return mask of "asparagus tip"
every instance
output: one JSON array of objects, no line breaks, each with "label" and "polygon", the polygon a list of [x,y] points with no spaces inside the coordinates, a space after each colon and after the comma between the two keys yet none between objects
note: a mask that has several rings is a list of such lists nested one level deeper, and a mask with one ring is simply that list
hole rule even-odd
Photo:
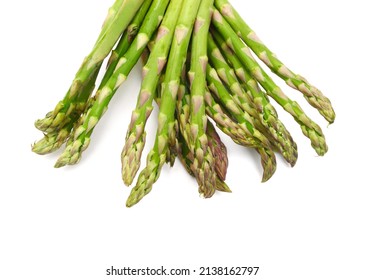
[{"label": "asparagus tip", "polygon": [[231,189],[229,187],[224,181],[219,179],[220,178],[217,178],[216,185],[216,190],[221,191],[219,192],[232,193]]},{"label": "asparagus tip", "polygon": [[276,170],[276,158],[274,152],[268,149],[260,148],[262,149],[258,149],[258,153],[259,152],[261,156],[261,160],[262,166],[264,170],[262,178],[262,183],[267,182],[274,174]]}]

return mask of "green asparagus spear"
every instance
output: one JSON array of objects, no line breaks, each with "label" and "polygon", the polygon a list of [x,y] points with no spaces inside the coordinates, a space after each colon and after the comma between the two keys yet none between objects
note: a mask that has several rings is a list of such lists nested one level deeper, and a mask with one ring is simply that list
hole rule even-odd
[{"label": "green asparagus spear", "polygon": [[[32,146],[32,151],[38,154],[42,155],[46,154],[51,153],[57,150],[66,142],[69,137],[74,126],[80,117],[81,113],[74,113],[69,116],[69,121],[64,125],[60,126],[60,128],[54,131],[50,132],[45,132],[43,138],[36,142]],[[93,91],[95,85],[96,77],[97,79],[97,74],[92,76],[92,78],[87,84],[84,93],[88,94]],[[85,102],[84,110],[87,110],[91,105],[90,99],[81,102]]]},{"label": "green asparagus spear", "polygon": [[235,53],[240,60],[247,68],[249,72],[262,86],[273,99],[284,108],[287,112],[291,114],[301,127],[303,134],[311,140],[312,147],[314,148],[318,155],[322,156],[327,152],[328,148],[322,131],[320,127],[306,115],[298,103],[289,99],[260,66],[252,56],[249,49],[240,39],[219,12],[218,10],[214,10],[213,19],[212,21],[214,26],[224,39],[229,46]]},{"label": "green asparagus spear", "polygon": [[[117,45],[111,54],[107,64],[108,69],[113,69],[110,74],[103,77],[103,81],[107,81],[113,73],[117,64],[119,60],[126,52],[137,34],[146,15],[151,6],[152,0],[144,0],[142,5],[131,22],[128,26],[126,30],[121,37]],[[105,83],[101,83],[101,86],[105,85]]]},{"label": "green asparagus spear", "polygon": [[193,154],[194,158],[193,162],[194,166],[195,176],[199,185],[199,192],[206,198],[210,197],[214,194],[215,188],[216,174],[214,168],[214,158],[211,150],[208,144],[208,138],[206,134],[207,124],[207,118],[205,112],[204,96],[206,85],[206,69],[208,61],[207,52],[207,39],[211,18],[213,3],[214,0],[202,0],[199,9],[195,23],[192,37],[191,52],[191,65],[188,74],[191,87],[190,91],[191,97],[190,108],[189,131],[189,139],[188,143]]},{"label": "green asparagus spear", "polygon": [[[218,160],[214,160],[214,168],[217,175],[216,180],[217,180],[220,179],[224,182],[226,176],[228,165],[227,149],[224,144],[221,140],[219,136],[214,127],[208,119],[207,124],[206,133],[209,147],[212,152],[213,158]],[[191,96],[188,89],[187,81],[183,81],[182,77],[182,83],[179,88],[177,100],[176,109],[177,118],[179,126],[179,134],[183,139],[184,143],[188,143],[189,137],[187,132],[189,131],[190,107],[191,109]],[[190,159],[193,164],[194,155],[191,150],[189,150]],[[204,106],[207,112],[209,109]],[[216,184],[216,191],[219,190]],[[218,181],[216,181],[217,185]]]},{"label": "green asparagus spear", "polygon": [[208,81],[210,90],[215,94],[215,96],[221,100],[225,107],[229,112],[237,121],[240,127],[242,127],[244,131],[248,132],[247,136],[250,140],[260,155],[262,164],[264,171],[262,181],[265,182],[270,179],[276,170],[276,158],[274,153],[271,147],[270,141],[260,132],[254,127],[253,122],[250,116],[245,112],[240,109],[235,103],[227,90],[222,83],[215,69],[208,65],[207,72],[208,70],[207,81]]},{"label": "green asparagus spear", "polygon": [[[194,157],[189,148],[182,135],[179,135],[178,142],[179,140],[179,145],[178,156],[180,160],[180,161],[185,169],[191,176],[195,177],[194,174],[197,173],[193,171],[194,167],[193,163]],[[223,192],[228,192],[230,193],[231,191],[229,187],[219,175],[216,179],[215,189],[218,191]],[[215,169],[218,175],[219,173],[217,172],[223,172],[225,177],[226,169],[221,169],[228,167],[222,165],[217,161],[216,160]],[[220,153],[224,153],[221,149]],[[223,142],[220,143],[224,146],[225,147],[223,143]],[[209,138],[211,136],[208,136],[208,140]],[[224,157],[228,156],[226,155],[226,153]]]},{"label": "green asparagus spear", "polygon": [[56,163],[55,167],[61,167],[68,164],[75,164],[80,160],[82,152],[85,150],[90,141],[90,137],[96,125],[107,109],[109,103],[120,85],[125,81],[133,67],[140,57],[144,49],[154,32],[158,27],[170,0],[154,0],[142,25],[138,34],[132,43],[130,47],[123,57],[119,60],[113,75],[109,78],[104,87],[101,88],[98,93],[98,98],[91,108],[86,113],[86,117],[83,123],[76,129],[74,137],[60,157]]},{"label": "green asparagus spear", "polygon": [[253,142],[251,138],[247,138],[246,128],[241,125],[231,118],[228,112],[226,113],[224,109],[214,99],[208,89],[205,95],[206,111],[209,116],[215,121],[219,129],[231,138],[236,144],[255,148],[261,157],[261,163],[264,171],[263,173],[262,182],[265,182],[271,178],[274,173],[276,169],[276,160],[274,152],[269,148],[264,148],[256,145],[258,143]]},{"label": "green asparagus spear", "polygon": [[235,9],[231,5],[228,0],[215,0],[215,5],[220,12],[238,35],[270,69],[287,83],[291,87],[303,93],[304,96],[311,105],[318,110],[329,123],[333,123],[335,119],[335,113],[332,107],[330,100],[326,97],[315,87],[310,84],[306,79],[299,75],[294,73],[284,65],[264,43],[260,40],[256,34],[246,23]]},{"label": "green asparagus spear", "polygon": [[143,79],[136,106],[132,114],[131,120],[126,137],[125,145],[121,154],[122,168],[122,175],[124,183],[127,185],[131,184],[140,166],[140,160],[145,143],[145,126],[148,118],[153,109],[152,105],[161,73],[165,66],[173,37],[175,28],[181,7],[181,0],[171,0],[169,7],[159,29],[154,48],[151,52],[147,61],[143,68]]},{"label": "green asparagus spear", "polygon": [[218,134],[213,125],[209,120],[207,123],[207,127],[206,132],[208,140],[208,144],[212,152],[213,157],[215,160],[215,165],[214,165],[218,178],[224,181],[226,178],[228,163],[227,149],[223,142],[221,140]]},{"label": "green asparagus spear", "polygon": [[[177,138],[178,142],[176,147],[174,147],[176,153],[185,169],[191,176],[195,177],[192,170],[193,166],[192,164],[193,156],[182,134],[182,132],[186,131],[186,126],[189,119],[189,114],[185,112],[190,110],[190,95],[185,93],[187,88],[186,70],[183,70],[182,79],[181,77],[182,83],[179,88],[176,106],[176,118],[180,125],[177,129]],[[224,183],[228,166],[228,161],[227,148],[221,140],[213,125],[208,120],[207,125],[207,131],[208,143],[213,153],[213,157],[220,160],[215,161],[215,170],[218,176],[215,183],[216,190],[224,192],[231,192],[227,184]],[[142,58],[143,65],[147,65],[146,64],[150,55],[149,49],[145,49]],[[159,99],[160,95],[155,95],[155,100],[158,105],[160,105]],[[180,120],[184,120],[181,125]],[[163,72],[160,78],[163,76],[164,72]]]},{"label": "green asparagus spear", "polygon": [[247,137],[252,142],[252,146],[261,147],[271,147],[271,143],[261,132],[257,130],[253,124],[253,121],[250,115],[237,106],[229,92],[224,86],[217,73],[215,69],[210,65],[208,65],[207,70],[207,78],[208,86],[212,93],[223,103],[225,108],[230,112],[242,127],[247,133]]},{"label": "green asparagus spear", "polygon": [[256,148],[257,144],[252,142],[250,138],[247,137],[246,129],[241,128],[239,124],[229,116],[225,109],[219,104],[215,100],[210,93],[209,89],[206,89],[205,96],[206,112],[209,117],[214,120],[219,129],[231,138],[235,143],[248,147]]},{"label": "green asparagus spear", "polygon": [[[93,72],[81,93],[77,96],[73,102],[74,104],[78,104],[79,109],[63,120],[63,122],[58,124],[58,128],[56,130],[52,128],[50,133],[45,132],[43,138],[32,145],[32,151],[39,154],[45,154],[53,152],[60,148],[62,144],[66,142],[70,135],[72,129],[80,117],[82,113],[86,111],[89,107],[82,106],[87,103],[87,101],[95,87],[95,82],[99,72],[101,64],[95,72]],[[152,0],[146,0],[143,4],[133,20],[124,33],[118,43],[117,47],[113,50],[108,63],[106,72],[99,87],[102,88],[106,83],[113,73],[118,62],[116,59],[124,55],[128,48],[130,43],[134,38],[148,10]]]},{"label": "green asparagus spear", "polygon": [[272,143],[279,150],[286,160],[289,163],[293,166],[295,165],[297,158],[297,147],[290,134],[278,118],[276,111],[271,105],[266,97],[261,92],[255,80],[245,71],[243,74],[245,85],[250,94],[243,90],[232,68],[230,67],[225,59],[224,55],[233,60],[233,65],[238,70],[236,71],[242,78],[242,71],[240,62],[235,60],[235,56],[220,37],[217,33],[217,42],[221,44],[222,53],[211,35],[209,38],[210,54],[211,61],[216,69],[219,76],[229,87],[231,91],[236,97],[236,101],[241,105],[243,110],[248,112],[252,116],[259,119],[259,121],[264,128],[259,130],[264,133],[268,131],[269,137],[273,139]]},{"label": "green asparagus spear", "polygon": [[89,83],[99,71],[103,60],[107,56],[118,39],[127,27],[131,20],[142,4],[144,0],[117,0],[114,5],[110,8],[108,16],[97,41],[90,54],[84,60],[64,98],[56,105],[55,109],[47,114],[45,118],[36,121],[35,126],[42,131],[48,133],[60,130],[72,120],[71,115],[80,115],[84,110],[87,100],[93,91],[85,90],[92,88]]},{"label": "green asparagus spear", "polygon": [[166,154],[171,141],[176,140],[175,121],[175,112],[176,98],[180,82],[182,70],[184,65],[192,31],[192,27],[198,11],[200,1],[194,0],[184,0],[182,9],[178,19],[167,65],[165,78],[162,85],[161,104],[158,119],[158,130],[156,134],[155,143],[153,148],[148,155],[147,160],[147,166],[140,172],[136,186],[132,190],[126,204],[129,208],[137,203],[146,195],[150,192],[154,183],[158,178],[162,167],[166,160]]},{"label": "green asparagus spear", "polygon": [[[193,155],[190,150],[182,135],[180,135],[178,139],[179,143],[178,158],[179,156],[180,161],[185,169],[191,176],[196,177],[193,175],[197,172],[193,172],[192,169],[194,169],[193,160]],[[231,191],[229,187],[224,181],[225,180],[217,176],[216,180],[215,189],[218,191],[231,193]],[[217,166],[217,161],[215,166],[217,173],[218,171],[217,167],[218,168],[222,168],[222,166]]]}]

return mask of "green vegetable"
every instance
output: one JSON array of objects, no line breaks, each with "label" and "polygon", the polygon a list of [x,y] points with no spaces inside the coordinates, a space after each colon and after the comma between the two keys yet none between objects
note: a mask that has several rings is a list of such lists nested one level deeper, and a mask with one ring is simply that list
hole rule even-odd
[{"label": "green vegetable", "polygon": [[[323,156],[328,149],[322,129],[304,111],[297,102],[286,96],[251,53],[255,54],[275,74],[281,78],[291,87],[301,92],[307,101],[331,124],[335,121],[335,113],[330,100],[304,78],[286,67],[258,37],[227,0],[116,0],[110,9],[92,51],[84,60],[64,98],[58,102],[54,110],[35,122],[35,126],[44,133],[44,137],[32,145],[32,151],[42,155],[51,153],[66,145],[54,167],[77,164],[90,142],[93,131],[107,109],[113,97],[141,58],[143,63],[142,80],[135,108],[132,113],[121,156],[123,182],[130,186],[138,173],[138,179],[127,200],[127,207],[133,206],[149,193],[160,175],[163,166],[168,162],[172,168],[177,157],[187,172],[196,179],[199,193],[202,197],[208,198],[214,195],[216,191],[231,192],[226,182],[228,167],[228,151],[220,136],[223,132],[235,143],[247,149],[255,149],[260,156],[263,169],[262,182],[269,180],[277,170],[276,153],[280,153],[290,165],[294,166],[298,158],[297,146],[289,131],[280,120],[271,98],[294,118],[318,155]],[[145,168],[140,171],[141,157],[146,141],[146,123],[156,102],[158,106],[158,124],[153,147],[147,156]],[[96,85],[100,73],[104,74],[100,84]],[[107,67],[104,73],[101,66],[106,61]]]}]

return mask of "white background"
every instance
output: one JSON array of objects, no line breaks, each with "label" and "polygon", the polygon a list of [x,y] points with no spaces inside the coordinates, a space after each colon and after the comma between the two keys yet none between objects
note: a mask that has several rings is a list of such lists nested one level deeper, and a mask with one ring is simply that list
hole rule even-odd
[{"label": "white background", "polygon": [[[268,183],[260,184],[261,168],[258,156],[253,152],[233,144],[225,137],[229,153],[230,163],[227,181],[233,194],[218,194],[207,201],[198,197],[195,181],[187,175],[178,161],[174,168],[165,167],[152,192],[135,207],[128,209],[124,206],[129,190],[122,183],[120,173],[120,155],[131,111],[134,107],[140,80],[140,64],[131,74],[132,78],[124,84],[111,103],[109,110],[94,132],[91,144],[79,165],[60,169],[52,168],[58,155],[40,156],[31,153],[30,144],[42,136],[33,126],[34,120],[43,116],[62,98],[83,58],[91,49],[112,0],[2,1],[0,5],[1,154],[0,221],[0,279],[89,279],[109,279],[104,271],[111,266],[186,268],[199,270],[199,266],[260,266],[259,275],[253,279],[353,279],[365,280],[365,231],[363,225],[365,211],[364,157],[364,53],[365,46],[362,1],[275,0],[247,1],[232,0],[233,4],[263,40],[289,67],[302,74],[332,99],[338,118],[330,128],[317,112],[305,104],[304,98],[280,82],[288,95],[299,102],[312,118],[321,125],[326,135],[330,149],[324,158],[317,157],[295,122],[280,109],[279,114],[299,145],[299,159],[295,168],[289,168],[279,156],[277,173]],[[148,149],[152,144],[156,122],[156,113],[150,117]],[[218,279],[241,279],[228,275]],[[195,275],[185,279],[204,279]],[[136,279],[124,277],[115,279]]]}]

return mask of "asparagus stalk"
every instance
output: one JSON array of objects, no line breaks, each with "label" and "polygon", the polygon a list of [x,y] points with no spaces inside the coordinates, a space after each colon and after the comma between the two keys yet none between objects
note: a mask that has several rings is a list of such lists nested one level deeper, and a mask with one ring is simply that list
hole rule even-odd
[{"label": "asparagus stalk", "polygon": [[[176,156],[180,159],[187,172],[196,178],[201,195],[208,198],[218,191],[231,192],[225,181],[228,164],[227,150],[208,116],[215,122],[216,126],[237,144],[254,148],[260,155],[264,171],[262,181],[267,181],[276,171],[275,152],[279,151],[292,166],[297,162],[297,145],[279,119],[276,111],[270,102],[269,96],[294,117],[318,154],[323,156],[328,150],[321,128],[308,117],[296,102],[289,99],[273,81],[251,54],[251,50],[276,74],[290,86],[301,92],[310,104],[314,107],[331,123],[335,120],[335,113],[329,100],[304,78],[288,69],[259,39],[252,29],[243,21],[227,0],[116,0],[109,11],[98,38],[91,52],[84,60],[64,98],[57,104],[56,108],[34,124],[44,133],[44,138],[33,144],[32,150],[40,155],[53,152],[66,142],[66,147],[54,167],[77,163],[81,158],[82,152],[88,147],[93,130],[107,109],[110,102],[120,85],[124,82],[139,59],[143,60],[143,77],[136,107],[132,115],[121,157],[123,179],[127,186],[131,184],[140,166],[140,160],[146,139],[145,125],[153,109],[153,99],[159,107],[158,124],[154,145],[147,157],[146,166],[139,175],[137,182],[126,202],[127,207],[133,206],[152,190],[153,185],[157,180],[165,163],[174,164]],[[104,60],[117,42],[107,64],[107,69],[96,93],[92,95],[98,75]]]},{"label": "asparagus stalk", "polygon": [[[54,130],[52,128],[50,133],[45,133],[43,138],[32,145],[32,151],[42,155],[56,151],[66,142],[70,135],[72,129],[80,116],[87,108],[81,104],[87,103],[87,100],[94,89],[96,80],[101,66],[99,64],[98,70],[94,71],[85,87],[80,94],[73,102],[74,104],[78,104],[79,110],[70,115],[69,117],[63,120],[63,123],[58,123],[58,129]],[[146,0],[143,4],[133,20],[124,33],[118,43],[117,47],[113,50],[107,65],[107,70],[100,84],[99,88],[102,88],[106,83],[113,73],[117,64],[119,58],[124,55],[139,29],[140,26],[151,4],[152,0]]]},{"label": "asparagus stalk", "polygon": [[251,54],[249,49],[240,39],[219,12],[215,8],[212,21],[214,26],[222,36],[230,47],[236,54],[240,61],[244,64],[251,75],[258,81],[271,97],[289,113],[290,113],[301,127],[303,134],[311,140],[312,147],[314,148],[318,155],[322,156],[327,152],[328,148],[322,131],[318,124],[311,120],[304,112],[297,102],[293,101],[286,96],[281,89],[280,89],[255,60]]},{"label": "asparagus stalk", "polygon": [[181,73],[184,65],[192,31],[192,27],[198,11],[200,1],[194,0],[184,0],[182,9],[178,19],[167,65],[165,78],[162,84],[161,104],[158,119],[158,130],[156,134],[155,143],[153,148],[148,155],[147,160],[147,164],[145,168],[139,175],[136,186],[132,190],[126,204],[129,208],[137,203],[146,195],[151,191],[153,183],[158,179],[161,169],[166,160],[166,155],[169,145],[173,139],[176,141],[175,121],[174,115],[176,102],[176,97],[180,83]]},{"label": "asparagus stalk", "polygon": [[[195,177],[193,172],[192,169],[194,168],[192,163],[193,157],[192,159],[192,154],[190,150],[182,136],[180,136],[179,139],[179,145],[178,156],[183,166],[188,173],[189,174],[193,177]],[[217,177],[216,180],[215,188],[217,191],[230,193],[232,192],[227,184],[219,177]]]},{"label": "asparagus stalk", "polygon": [[90,141],[90,137],[95,127],[107,109],[109,103],[117,90],[124,81],[125,81],[133,67],[140,57],[144,49],[154,32],[158,27],[170,0],[154,0],[142,25],[138,34],[132,43],[130,47],[123,57],[119,60],[113,75],[109,78],[104,87],[99,89],[99,93],[96,101],[90,109],[86,113],[86,117],[83,123],[76,129],[74,137],[61,155],[56,163],[55,167],[61,167],[68,164],[76,164],[81,158],[81,154],[87,147]]},{"label": "asparagus stalk", "polygon": [[320,113],[329,123],[333,123],[335,119],[335,113],[332,107],[330,100],[322,94],[322,92],[310,84],[306,79],[287,68],[264,43],[260,40],[256,34],[247,24],[229,2],[228,0],[215,0],[215,5],[220,12],[238,35],[270,69],[287,83],[291,87],[303,93],[304,96],[309,103],[320,112]]},{"label": "asparagus stalk", "polygon": [[176,107],[178,124],[179,124],[180,133],[184,138],[187,143],[190,140],[188,132],[189,130],[190,108],[190,96],[188,87],[187,82],[183,82],[180,86],[179,88]]},{"label": "asparagus stalk", "polygon": [[222,180],[218,177],[216,181],[215,188],[218,191],[228,193],[232,193],[232,192],[228,185]]},{"label": "asparagus stalk", "polygon": [[[214,168],[217,175],[216,180],[220,179],[220,180],[224,181],[226,176],[228,165],[228,161],[227,150],[224,144],[221,140],[219,136],[211,122],[207,119],[206,135],[208,140],[208,144],[213,156],[214,160]],[[188,90],[188,86],[182,83],[179,88],[176,107],[176,113],[179,126],[179,133],[180,137],[184,138],[184,143],[188,143],[189,137],[188,130],[189,132],[189,125],[191,102],[191,96]],[[189,154],[191,159],[191,163],[193,163],[194,155],[190,148]],[[204,106],[207,112],[209,109],[205,106]],[[217,187],[216,185],[216,190],[220,190]]]},{"label": "asparagus stalk", "polygon": [[228,136],[236,143],[242,145],[246,147],[250,147],[255,148],[257,143],[252,143],[251,139],[247,139],[247,133],[241,128],[237,122],[230,117],[226,111],[221,105],[216,102],[208,89],[206,89],[205,96],[206,112],[209,117],[214,120],[218,128]]},{"label": "asparagus stalk", "polygon": [[[177,140],[173,145],[168,148],[166,158],[166,163],[170,163],[170,167],[173,167],[175,162],[176,156],[178,156],[179,149],[180,149]],[[157,33],[156,33],[153,39],[149,42],[148,46],[144,51],[141,57],[141,59],[144,66],[147,62],[150,54],[149,50],[151,42],[157,40],[156,39],[156,37]],[[161,92],[160,87],[158,87],[154,95],[153,93],[155,103],[156,103],[158,107],[161,105]],[[164,79],[164,72],[165,74],[164,70],[159,76],[159,84],[160,82],[161,84]],[[175,123],[176,132],[178,132],[178,130],[177,123]],[[151,44],[153,45],[155,43],[154,42]],[[143,73],[143,68],[142,71]]]},{"label": "asparagus stalk", "polygon": [[[53,152],[57,150],[66,142],[70,135],[74,125],[80,117],[81,113],[75,113],[69,116],[69,121],[64,125],[60,126],[60,128],[52,132],[44,133],[44,137],[32,145],[32,151],[38,154],[43,155]],[[92,92],[95,86],[95,82],[97,77],[97,72],[95,76],[94,74],[91,79],[87,84],[84,92],[86,96],[91,92]],[[86,105],[84,109],[85,111],[90,105],[90,99],[83,101]]]},{"label": "asparagus stalk", "polygon": [[45,118],[36,121],[35,126],[42,131],[48,133],[60,130],[73,119],[69,117],[74,114],[78,116],[83,112],[88,98],[92,92],[84,89],[90,89],[90,80],[93,80],[95,75],[99,72],[102,62],[109,53],[116,42],[142,4],[144,0],[117,0],[110,9],[106,22],[103,27],[98,39],[90,54],[84,60],[64,98],[56,105],[55,109],[47,114]]},{"label": "asparagus stalk", "polygon": [[49,133],[44,133],[44,137],[41,139],[35,142],[32,146],[32,151],[40,155],[43,155],[51,153],[59,149],[66,141],[69,136],[73,126],[72,122],[63,127],[61,130]]},{"label": "asparagus stalk", "polygon": [[[182,135],[180,135],[178,139],[179,143],[178,158],[179,156],[180,161],[185,169],[191,176],[195,177],[194,174],[197,173],[193,171],[194,167],[193,163],[194,157],[189,148]],[[230,193],[231,191],[229,187],[219,175],[216,179],[215,189],[218,191],[224,192],[228,192]],[[220,166],[216,160],[215,168],[218,176],[219,172],[223,172],[225,177],[226,170],[222,170],[223,166]],[[221,141],[221,144],[225,147],[223,143]],[[212,125],[213,129],[215,128]],[[226,153],[225,156],[227,156]],[[209,135],[208,138],[209,140]]]},{"label": "asparagus stalk", "polygon": [[[243,110],[248,112],[252,116],[257,117],[264,128],[259,130],[263,133],[268,132],[274,146],[279,150],[286,160],[291,166],[295,165],[297,158],[297,147],[290,134],[278,118],[276,111],[271,105],[266,97],[261,92],[255,80],[245,71],[243,75],[246,86],[250,92],[249,94],[243,90],[232,68],[228,64],[224,56],[225,55],[228,57],[235,56],[218,35],[218,42],[222,45],[223,52],[222,53],[211,35],[209,38],[209,56],[212,63],[217,70],[219,76],[229,87],[232,93],[236,96],[236,100],[241,106]],[[241,63],[233,58],[234,64],[237,68],[237,72],[241,74]],[[254,102],[257,106],[252,107],[251,104],[251,95]]]},{"label": "asparagus stalk", "polygon": [[207,52],[207,39],[211,18],[213,4],[214,0],[202,0],[199,9],[195,23],[192,39],[191,54],[191,66],[188,74],[191,86],[191,101],[190,105],[189,134],[189,138],[190,149],[193,154],[194,158],[193,162],[195,174],[199,185],[199,193],[207,198],[213,196],[215,189],[216,173],[214,169],[214,158],[211,150],[208,144],[208,138],[206,134],[207,124],[207,119],[205,112],[204,96],[206,84],[206,69],[208,61]]},{"label": "asparagus stalk", "polygon": [[262,183],[267,182],[273,176],[276,171],[277,164],[276,162],[276,158],[275,154],[273,150],[268,148],[257,148],[256,151],[260,154],[261,160],[261,164],[263,168]]},{"label": "asparagus stalk", "polygon": [[256,128],[253,124],[253,121],[250,115],[237,106],[229,92],[223,84],[218,75],[217,71],[210,65],[208,65],[207,70],[208,71],[207,78],[208,86],[212,93],[223,103],[225,108],[231,113],[241,126],[247,134],[247,138],[252,142],[252,146],[259,147],[271,147],[270,141],[259,131]]},{"label": "asparagus stalk", "polygon": [[143,79],[136,106],[132,114],[131,121],[126,136],[125,145],[121,154],[122,168],[122,177],[125,184],[130,186],[140,166],[140,160],[145,143],[145,126],[148,118],[153,109],[152,103],[155,97],[155,94],[161,74],[165,66],[173,37],[174,31],[181,8],[181,0],[171,0],[169,7],[159,29],[154,48],[152,50],[146,63],[143,68]]},{"label": "asparagus stalk", "polygon": [[[170,147],[170,151],[172,148],[177,151],[171,153],[176,153],[186,171],[192,176],[195,177],[192,169],[193,155],[190,150],[182,133],[186,131],[186,126],[189,120],[190,96],[187,90],[186,70],[183,70],[182,79],[181,77],[182,83],[179,88],[176,106],[176,118],[180,124],[177,129],[177,137],[178,143],[176,147]],[[207,125],[207,131],[208,143],[213,153],[213,157],[220,159],[215,162],[215,170],[218,176],[215,183],[216,190],[224,192],[231,192],[227,184],[224,183],[228,166],[228,161],[227,148],[221,140],[213,125],[208,120]],[[142,58],[142,62],[144,65],[147,63],[150,53],[148,49],[145,49]],[[156,104],[160,105],[160,97],[158,93],[155,97]],[[160,75],[160,80],[163,76],[164,72]],[[184,120],[181,125],[180,120]]]},{"label": "asparagus stalk", "polygon": [[[49,133],[49,135],[45,134],[45,137],[37,143],[47,145],[43,147],[59,146],[62,145],[61,141],[54,145],[52,142],[56,139],[63,139],[62,141],[66,140],[70,132],[69,128],[73,126],[71,123],[77,121],[78,117],[84,112],[86,103],[94,88],[96,79],[102,63],[97,63],[94,69],[88,75],[85,75],[85,80],[82,84],[77,78],[87,59],[85,58],[81,67],[77,73],[72,85],[75,90],[77,93],[70,93],[72,86],[70,88],[63,100],[59,102],[54,110],[48,113],[44,119],[39,119],[34,123],[37,128],[45,133]],[[122,7],[124,4],[124,0],[116,0],[110,8],[109,8],[107,17],[104,22],[103,26],[93,50],[93,51],[105,36],[105,34],[110,28],[116,19],[115,17],[117,13]],[[41,152],[43,151],[35,146],[33,150]],[[57,136],[58,132],[62,132],[59,137]],[[51,151],[55,150],[57,148],[52,148]]]},{"label": "asparagus stalk", "polygon": [[218,134],[213,125],[209,120],[207,123],[207,127],[206,132],[208,140],[208,144],[212,152],[213,158],[215,159],[215,163],[214,167],[218,177],[220,179],[223,181],[226,179],[228,164],[227,148],[221,140]]},{"label": "asparagus stalk", "polygon": [[106,34],[110,29],[115,21],[117,16],[118,16],[118,12],[125,4],[125,0],[115,0],[115,1],[111,7],[108,10],[107,16],[104,21],[102,27],[102,29],[95,44],[96,45],[104,38]]},{"label": "asparagus stalk", "polygon": [[206,90],[205,99],[207,114],[216,122],[217,126],[237,144],[242,145],[248,147],[254,147],[261,157],[261,163],[264,171],[262,178],[262,182],[266,182],[272,177],[276,170],[276,161],[275,154],[270,149],[266,148],[258,147],[257,144],[252,142],[252,140],[247,138],[247,133],[245,128],[244,128],[234,120],[232,118],[214,99],[209,91],[210,90]]},{"label": "asparagus stalk", "polygon": [[[128,26],[126,30],[121,37],[116,47],[112,52],[107,64],[108,68],[113,69],[111,75],[114,71],[117,64],[119,60],[126,52],[137,34],[144,19],[151,5],[152,0],[144,0],[142,5],[131,22]],[[110,76],[105,75],[103,80],[107,81]]]},{"label": "asparagus stalk", "polygon": [[219,77],[222,81],[229,89],[232,96],[235,102],[240,106],[242,110],[246,111],[251,117],[255,123],[258,118],[258,112],[254,106],[253,101],[239,82],[233,71],[228,64],[222,54],[215,42],[211,34],[209,34],[208,41],[208,53],[209,61],[216,70]]},{"label": "asparagus stalk", "polygon": [[208,69],[207,81],[208,81],[210,90],[221,100],[225,107],[233,117],[237,120],[238,124],[242,127],[244,131],[248,132],[248,136],[253,145],[261,157],[261,161],[264,171],[262,181],[265,182],[269,180],[276,171],[276,158],[274,153],[271,147],[270,141],[260,132],[254,127],[251,117],[245,112],[240,109],[235,103],[227,90],[222,83],[215,69],[208,65],[207,71]]}]

